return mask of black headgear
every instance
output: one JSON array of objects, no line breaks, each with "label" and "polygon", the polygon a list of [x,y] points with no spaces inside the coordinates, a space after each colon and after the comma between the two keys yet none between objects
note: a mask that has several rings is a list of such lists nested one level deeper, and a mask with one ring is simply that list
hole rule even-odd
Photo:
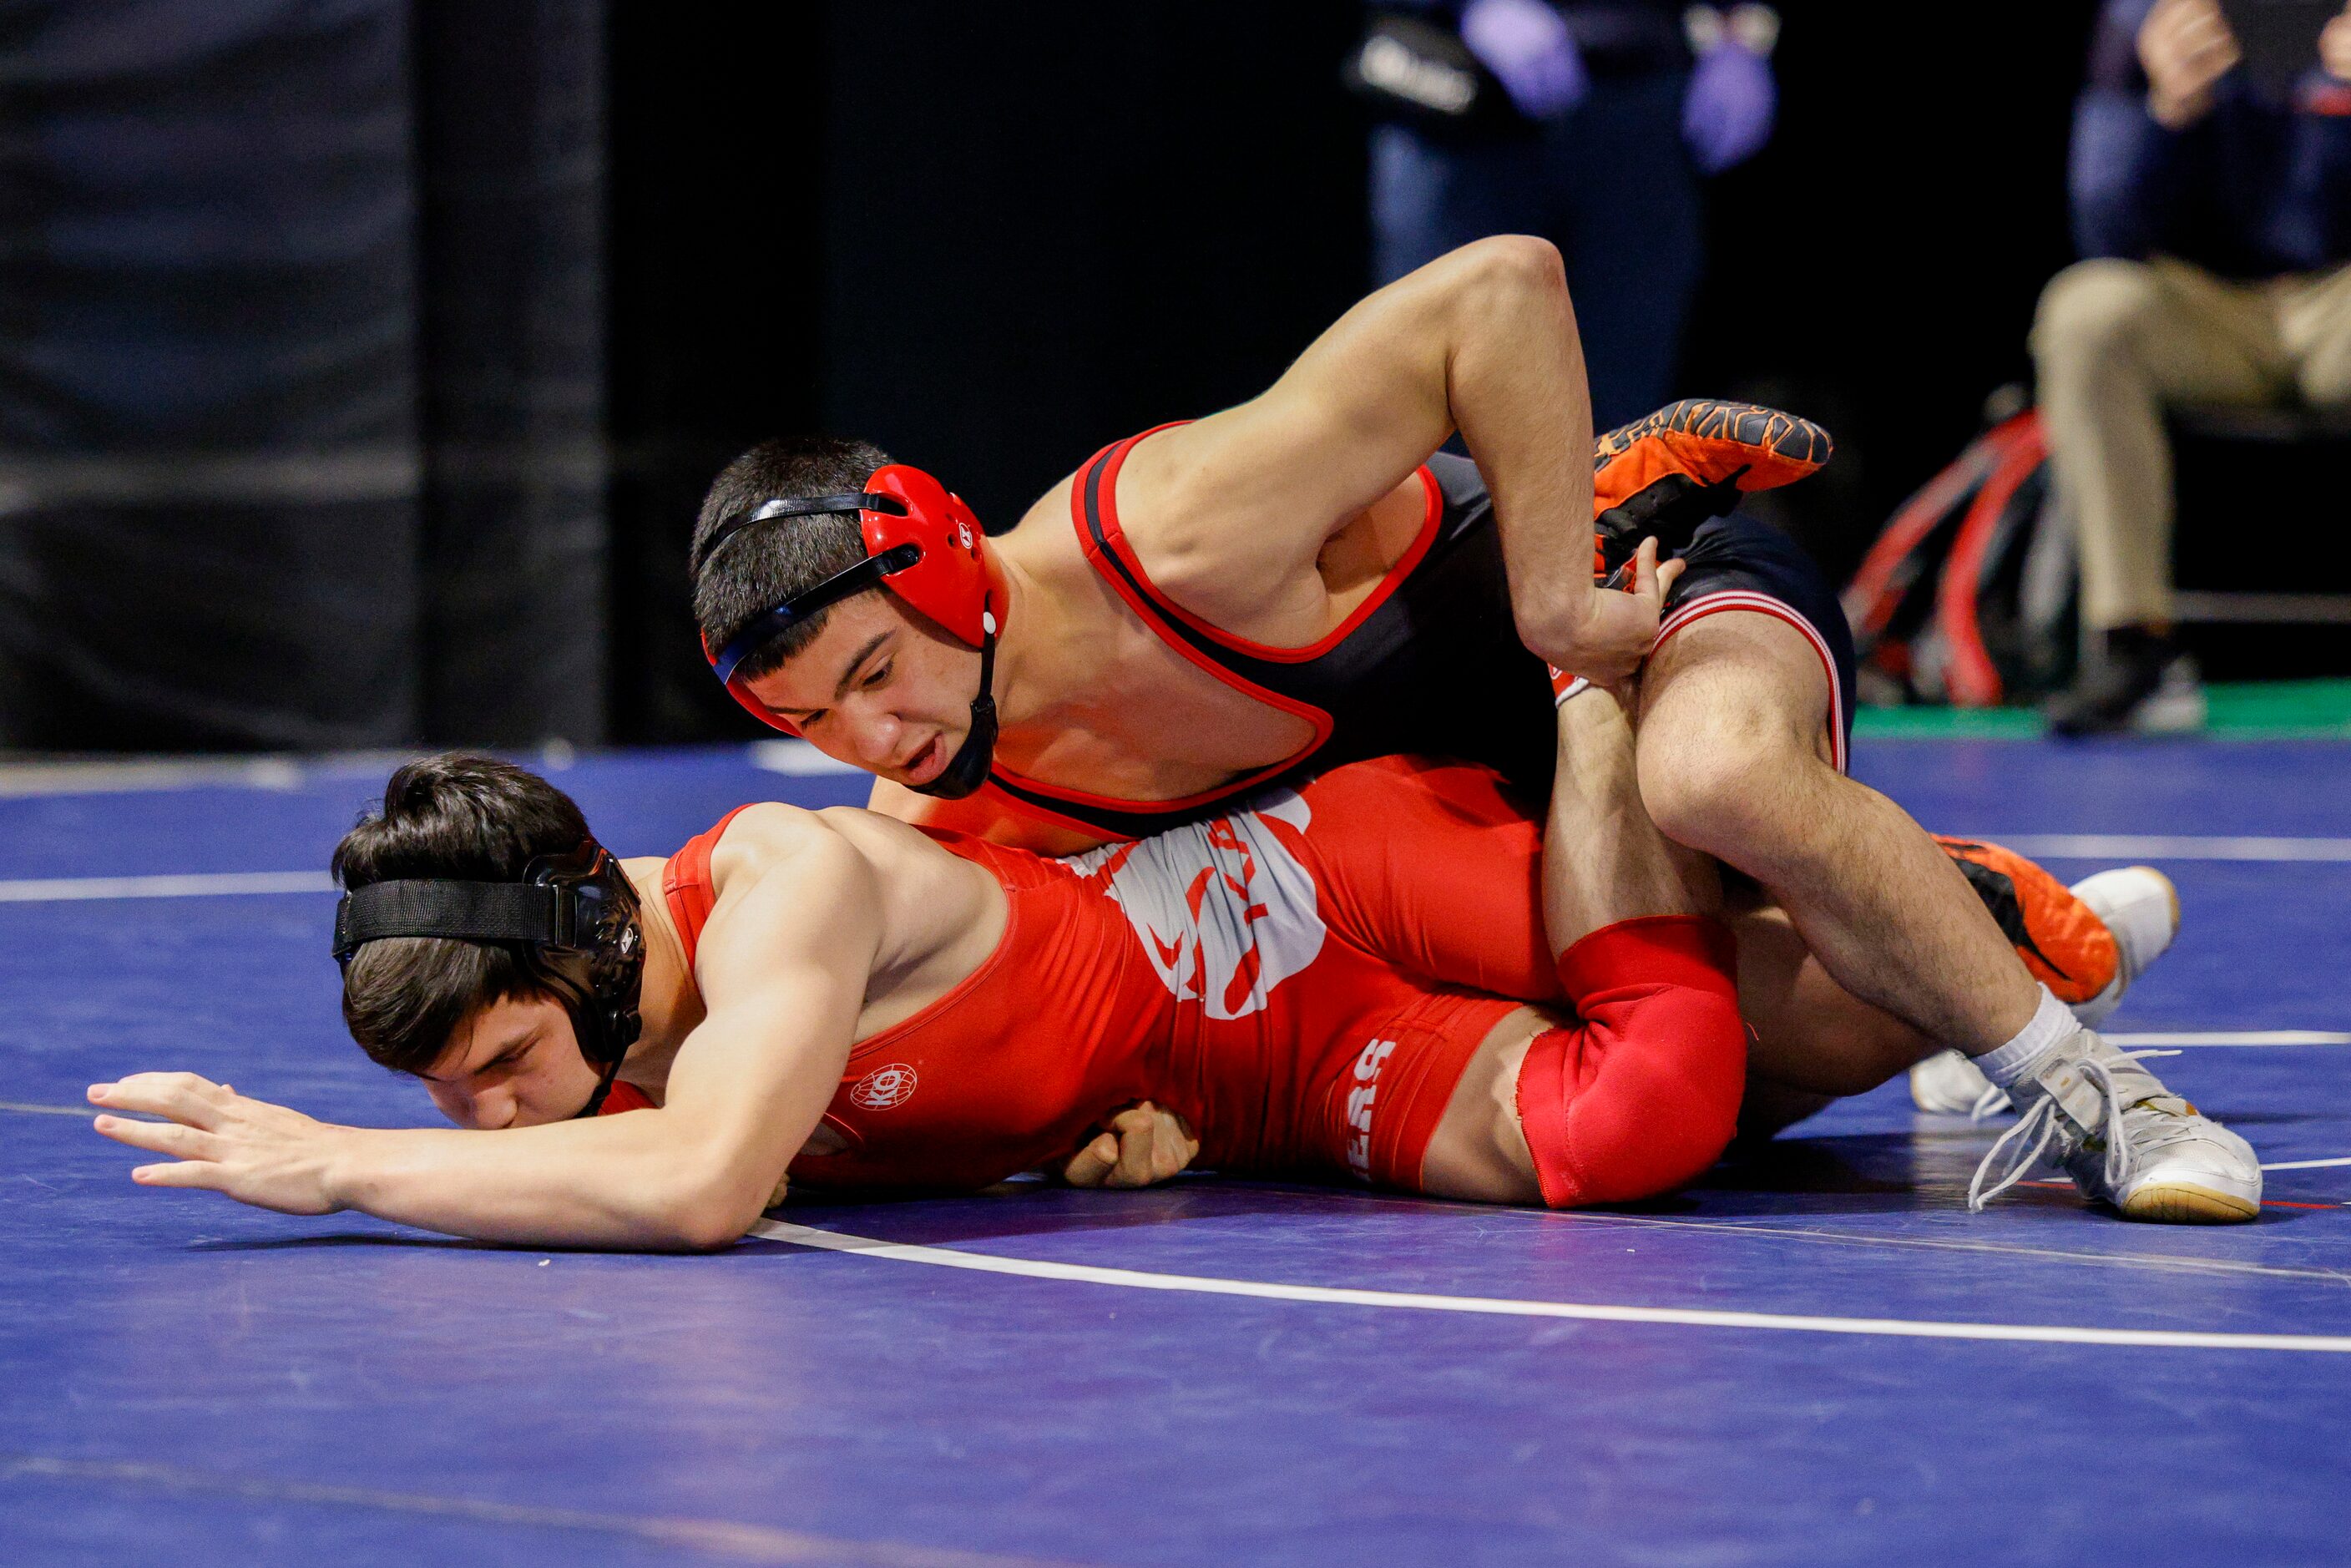
[{"label": "black headgear", "polygon": [[[597,1088],[579,1115],[592,1115],[600,1109],[641,1026],[639,1008],[644,948],[636,892],[616,860],[590,837],[567,854],[538,856],[514,883],[416,878],[371,883],[347,892],[337,905],[333,953],[343,966],[364,943],[384,938],[424,936],[526,945],[569,1011],[581,1055],[600,1073]],[[586,989],[546,958],[585,956]]]}]

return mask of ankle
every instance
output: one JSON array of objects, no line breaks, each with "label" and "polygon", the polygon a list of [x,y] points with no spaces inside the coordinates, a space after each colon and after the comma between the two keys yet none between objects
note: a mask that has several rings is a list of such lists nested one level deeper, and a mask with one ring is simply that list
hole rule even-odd
[{"label": "ankle", "polygon": [[2038,986],[2038,1003],[2032,1018],[2018,1033],[1998,1048],[1973,1058],[1976,1065],[1993,1084],[2011,1089],[2033,1076],[2051,1051],[2082,1028],[2071,1011],[2044,986]]}]

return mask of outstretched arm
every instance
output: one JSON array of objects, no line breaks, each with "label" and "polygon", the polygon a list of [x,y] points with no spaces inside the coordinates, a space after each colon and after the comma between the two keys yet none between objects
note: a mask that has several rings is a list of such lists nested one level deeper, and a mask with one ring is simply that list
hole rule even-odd
[{"label": "outstretched arm", "polygon": [[880,938],[880,895],[872,867],[837,834],[810,821],[779,826],[755,875],[732,878],[703,936],[697,970],[710,1011],[678,1050],[663,1107],[620,1115],[496,1131],[378,1130],[334,1126],[187,1073],[142,1073],[89,1090],[102,1134],[166,1157],[132,1173],[142,1185],[212,1188],[257,1207],[308,1215],[351,1209],[446,1233],[502,1241],[634,1249],[711,1249],[736,1240],[764,1207],[837,1087]]},{"label": "outstretched arm", "polygon": [[1555,664],[1608,681],[1632,673],[1656,629],[1639,604],[1592,584],[1592,420],[1581,344],[1557,250],[1541,239],[1504,235],[1461,247],[1363,300],[1320,337],[1268,392],[1247,402],[1140,444],[1120,475],[1121,520],[1167,589],[1212,620],[1259,607],[1247,598],[1308,570],[1333,531],[1393,491],[1458,428],[1489,484],[1504,547],[1519,632],[1531,649]]}]

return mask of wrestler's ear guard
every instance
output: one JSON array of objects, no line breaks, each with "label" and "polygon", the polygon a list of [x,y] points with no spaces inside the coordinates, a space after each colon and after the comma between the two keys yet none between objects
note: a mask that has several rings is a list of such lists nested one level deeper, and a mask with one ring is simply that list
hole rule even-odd
[{"label": "wrestler's ear guard", "polygon": [[990,631],[993,590],[983,552],[983,534],[969,507],[927,473],[903,464],[880,468],[868,481],[868,493],[896,499],[905,508],[903,517],[885,509],[860,509],[861,526],[870,556],[878,556],[909,543],[918,546],[921,555],[913,566],[887,575],[889,588],[969,646],[979,647]]},{"label": "wrestler's ear guard", "polygon": [[768,611],[717,652],[704,644],[705,657],[736,700],[762,722],[787,734],[798,734],[796,727],[769,709],[736,676],[744,664],[791,624],[851,594],[884,583],[909,604],[961,641],[986,649],[1001,624],[1001,592],[987,563],[983,533],[970,507],[929,474],[908,465],[889,465],[873,472],[862,492],[809,497],[771,497],[728,517],[715,528],[693,565],[696,577],[736,535],[754,524],[778,517],[856,512],[867,558]]}]

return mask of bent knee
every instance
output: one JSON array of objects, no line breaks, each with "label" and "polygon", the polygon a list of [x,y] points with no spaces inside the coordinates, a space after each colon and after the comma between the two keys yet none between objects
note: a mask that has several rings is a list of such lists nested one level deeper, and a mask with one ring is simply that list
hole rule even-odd
[{"label": "bent knee", "polygon": [[1674,1021],[1672,1048],[1622,1060],[1628,1071],[1604,1075],[1570,1108],[1567,1155],[1581,1176],[1576,1203],[1622,1202],[1662,1195],[1687,1185],[1719,1160],[1735,1135],[1744,1076],[1744,1032],[1734,1004],[1710,998],[1684,1010]]},{"label": "bent knee", "polygon": [[1723,842],[1740,838],[1752,826],[1750,819],[1763,807],[1758,798],[1763,781],[1753,754],[1727,740],[1720,746],[1642,747],[1636,758],[1636,776],[1642,801],[1659,831],[1679,843],[1715,853]]},{"label": "bent knee", "polygon": [[[1653,1197],[1687,1185],[1718,1161],[1736,1134],[1745,1071],[1745,1031],[1734,998],[1716,991],[1659,986],[1633,1004],[1623,1031],[1600,1043],[1606,1054],[1588,1081],[1566,1094],[1563,1113],[1552,1120],[1529,1113],[1527,1074],[1521,1076],[1521,1114],[1547,1207],[1567,1207]],[[1582,1043],[1592,1050],[1587,1024]],[[1549,1090],[1537,1077],[1537,1092]]]},{"label": "bent knee", "polygon": [[2032,345],[2035,356],[2045,360],[2107,352],[2131,342],[2151,315],[2160,308],[2161,292],[2158,273],[2145,263],[2111,258],[2096,258],[2074,264],[2053,277],[2040,298],[2032,331]]},{"label": "bent knee", "polygon": [[1756,709],[1724,706],[1711,714],[1707,727],[1656,738],[1645,734],[1636,751],[1636,779],[1644,805],[1659,831],[1677,842],[1724,858],[1728,850],[1771,835],[1779,819],[1793,808],[1790,784],[1806,769],[1823,766],[1811,751],[1796,742],[1784,723]]},{"label": "bent knee", "polygon": [[2296,387],[2304,402],[2315,408],[2338,409],[2351,402],[2351,330],[2346,330],[2313,349],[2296,368]]}]

